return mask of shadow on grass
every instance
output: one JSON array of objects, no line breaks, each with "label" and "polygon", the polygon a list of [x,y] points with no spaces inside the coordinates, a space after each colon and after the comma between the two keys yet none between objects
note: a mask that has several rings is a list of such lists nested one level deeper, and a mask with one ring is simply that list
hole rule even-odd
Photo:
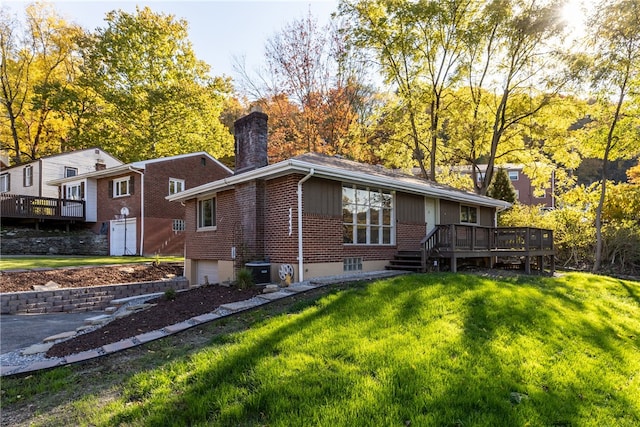
[{"label": "shadow on grass", "polygon": [[[126,405],[114,413],[108,422],[112,425],[143,422],[147,425],[284,425],[283,418],[293,424],[342,425],[470,425],[576,425],[584,421],[599,394],[611,394],[624,409],[638,405],[615,393],[616,385],[607,378],[598,378],[600,391],[582,390],[591,383],[580,383],[574,378],[563,378],[555,369],[553,358],[560,359],[575,338],[624,360],[606,322],[599,324],[579,314],[587,308],[579,296],[558,281],[542,279],[516,279],[497,282],[468,275],[441,274],[390,280],[331,294],[310,305],[296,306],[296,313],[281,316],[256,326],[254,330],[220,339],[206,349],[193,354],[189,360],[166,364],[159,373],[143,374],[130,380],[125,390]],[[306,347],[307,341],[316,343],[316,347]]]}]

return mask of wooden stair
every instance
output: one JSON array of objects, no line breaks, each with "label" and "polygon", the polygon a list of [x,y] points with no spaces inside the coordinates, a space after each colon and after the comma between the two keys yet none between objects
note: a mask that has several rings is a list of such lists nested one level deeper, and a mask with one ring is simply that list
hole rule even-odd
[{"label": "wooden stair", "polygon": [[388,270],[396,270],[416,272],[422,272],[422,256],[421,251],[400,251],[394,255],[394,259],[390,260],[389,264],[385,268]]}]

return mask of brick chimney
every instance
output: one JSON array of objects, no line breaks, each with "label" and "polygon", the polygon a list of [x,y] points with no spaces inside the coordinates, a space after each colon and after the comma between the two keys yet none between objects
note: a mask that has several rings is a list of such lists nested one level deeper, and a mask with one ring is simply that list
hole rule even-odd
[{"label": "brick chimney", "polygon": [[263,167],[268,165],[267,148],[267,126],[268,116],[261,112],[255,111],[239,119],[234,123],[235,155],[235,172],[236,174]]},{"label": "brick chimney", "polygon": [[[235,184],[235,196],[237,208],[236,216],[237,220],[234,236],[234,246],[244,247],[243,262],[264,259],[265,254],[264,239],[264,212],[266,189],[265,181],[259,178]],[[268,165],[267,150],[267,126],[268,116],[261,112],[255,111],[239,119],[234,123],[235,145],[235,174],[250,171]]]}]

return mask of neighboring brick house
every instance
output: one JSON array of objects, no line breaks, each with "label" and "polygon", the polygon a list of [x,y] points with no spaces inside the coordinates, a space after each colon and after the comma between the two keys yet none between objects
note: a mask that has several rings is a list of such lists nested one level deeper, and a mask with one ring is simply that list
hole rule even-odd
[{"label": "neighboring brick house", "polygon": [[380,167],[362,164],[340,158],[308,153],[271,165],[267,165],[267,115],[255,112],[235,122],[236,142],[236,173],[230,177],[213,181],[166,198],[186,205],[185,224],[185,275],[193,283],[234,281],[236,269],[251,260],[269,261],[271,280],[278,281],[278,272],[282,266],[293,267],[295,280],[331,275],[384,269],[398,251],[420,250],[421,240],[438,225],[465,223],[495,227],[496,212],[511,205],[505,202],[440,185]]},{"label": "neighboring brick house", "polygon": [[122,165],[122,162],[99,148],[90,148],[43,157],[29,163],[8,167],[2,167],[0,174],[0,193],[7,193],[24,196],[52,198],[60,198],[58,186],[46,184],[52,180],[60,179],[98,170]]},{"label": "neighboring brick house", "polygon": [[[544,189],[536,189],[528,175],[524,172],[525,166],[521,164],[503,164],[495,166],[494,173],[494,177],[498,169],[505,169],[514,188],[518,202],[525,205],[542,205],[542,207],[551,209],[555,207],[554,198],[555,174],[552,172],[548,182]],[[483,180],[487,165],[478,165],[480,172],[477,178]],[[459,169],[462,174],[472,175],[468,167]]]},{"label": "neighboring brick house", "polygon": [[67,194],[73,188],[72,194],[79,194],[86,204],[86,221],[92,223],[94,232],[109,235],[110,255],[184,255],[184,206],[168,202],[165,197],[210,181],[222,179],[232,175],[232,171],[210,155],[204,152],[199,152],[137,162],[79,175],[75,177],[56,180],[49,183],[59,186],[62,194]]}]

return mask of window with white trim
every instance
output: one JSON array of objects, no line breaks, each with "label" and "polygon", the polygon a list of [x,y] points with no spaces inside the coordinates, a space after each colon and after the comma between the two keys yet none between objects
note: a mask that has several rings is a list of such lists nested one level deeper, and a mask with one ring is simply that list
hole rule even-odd
[{"label": "window with white trim", "polygon": [[30,164],[29,166],[27,166],[23,169],[24,187],[29,187],[33,185],[33,168]]},{"label": "window with white trim", "polygon": [[477,211],[477,207],[475,207],[460,205],[460,223],[477,223],[478,216]]},{"label": "window with white trim", "polygon": [[70,167],[65,167],[64,170],[64,176],[66,177],[70,177],[77,176],[78,172],[78,168]]},{"label": "window with white trim", "polygon": [[210,228],[216,228],[216,197],[212,197],[206,199],[198,200],[197,223],[199,229]]},{"label": "window with white trim", "polygon": [[124,177],[126,178],[113,179],[113,197],[121,197],[130,195],[130,177]]},{"label": "window with white trim", "polygon": [[393,197],[391,192],[349,185],[344,185],[342,191],[343,229],[343,242],[347,244],[370,245],[388,245],[394,243],[393,228],[393,220],[394,214]]},{"label": "window with white trim", "polygon": [[10,176],[8,173],[4,173],[0,175],[0,193],[10,192]]},{"label": "window with white trim", "polygon": [[512,181],[516,181],[519,180],[519,172],[517,171],[508,171],[508,175],[510,180]]},{"label": "window with white trim", "polygon": [[171,195],[184,191],[185,187],[184,185],[185,181],[183,179],[169,178],[169,195]]},{"label": "window with white trim", "polygon": [[66,193],[65,197],[66,199],[75,200],[81,200],[83,196],[82,191],[82,185],[83,184],[79,183],[78,184],[70,185],[66,186]]}]

